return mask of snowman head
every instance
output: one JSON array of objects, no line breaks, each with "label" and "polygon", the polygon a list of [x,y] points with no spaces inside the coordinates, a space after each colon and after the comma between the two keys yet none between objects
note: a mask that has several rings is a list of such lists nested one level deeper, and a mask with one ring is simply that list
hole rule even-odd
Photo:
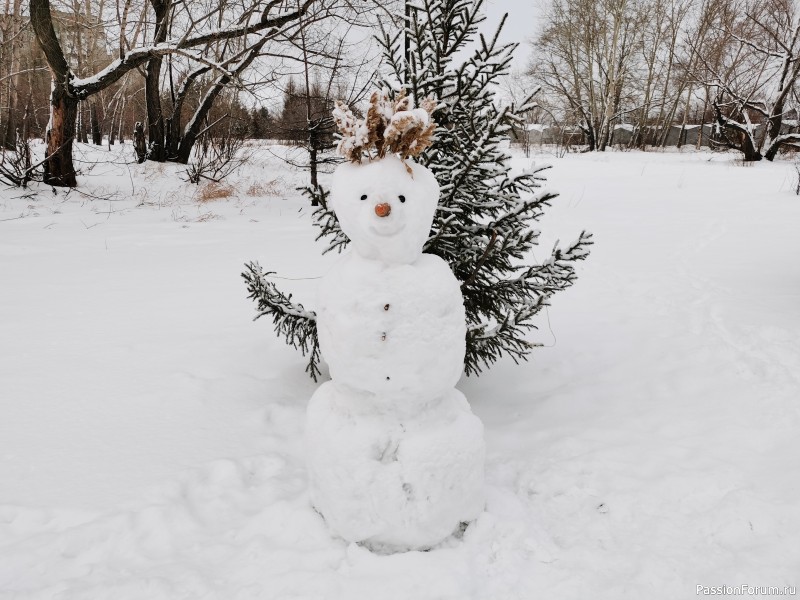
[{"label": "snowman head", "polygon": [[428,238],[439,196],[439,186],[431,171],[409,159],[403,161],[395,155],[390,154],[381,159],[363,163],[345,163],[338,167],[333,178],[330,202],[343,231],[350,239],[357,253],[363,257],[392,264],[409,264],[417,260],[422,253],[423,246]]},{"label": "snowman head", "polygon": [[334,174],[331,193],[331,204],[343,231],[352,241],[357,253],[364,257],[392,264],[408,264],[417,260],[428,237],[439,196],[439,186],[432,172],[412,160],[433,143],[436,126],[431,117],[437,106],[433,99],[423,100],[419,108],[415,108],[412,99],[402,91],[392,100],[385,91],[375,91],[370,98],[370,105],[363,119],[358,119],[347,105],[338,101],[333,114],[340,136],[337,152],[351,162],[339,166]]}]

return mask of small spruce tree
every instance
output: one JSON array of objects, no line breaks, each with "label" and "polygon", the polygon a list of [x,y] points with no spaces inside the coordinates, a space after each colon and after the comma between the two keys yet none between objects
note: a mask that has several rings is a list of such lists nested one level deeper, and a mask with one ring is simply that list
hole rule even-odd
[{"label": "small spruce tree", "polygon": [[[480,37],[470,56],[466,52],[484,18],[480,11],[483,0],[425,0],[409,7],[405,32],[383,32],[378,39],[384,53],[384,83],[393,96],[404,90],[418,105],[427,98],[435,99],[436,141],[417,159],[434,172],[441,189],[441,198],[425,251],[447,260],[462,286],[468,325],[465,365],[466,374],[476,374],[505,354],[516,360],[525,359],[536,344],[525,339],[529,330],[536,328],[532,320],[556,292],[575,282],[575,263],[587,257],[592,235],[583,231],[571,245],[556,247],[542,264],[529,264],[540,233],[531,227],[556,194],[542,189],[543,166],[512,176],[509,157],[503,148],[513,127],[521,122],[523,114],[534,106],[533,94],[518,106],[498,106],[495,95],[499,78],[507,74],[516,44],[500,44],[498,39],[505,17],[492,38]],[[250,297],[257,302],[257,318],[271,316],[278,335],[310,358],[307,371],[316,380],[320,356],[314,314],[280,291],[257,263],[249,263],[244,274]],[[327,192],[319,187],[306,189],[306,193],[321,204],[314,217],[322,236],[330,240],[327,250],[341,251],[348,242],[326,202]]]}]

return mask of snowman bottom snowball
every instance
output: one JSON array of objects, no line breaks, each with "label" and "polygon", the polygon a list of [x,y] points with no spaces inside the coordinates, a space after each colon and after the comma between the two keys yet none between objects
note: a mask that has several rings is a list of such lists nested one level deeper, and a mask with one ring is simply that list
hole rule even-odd
[{"label": "snowman bottom snowball", "polygon": [[432,403],[421,417],[401,420],[391,412],[364,413],[360,408],[370,403],[370,393],[327,382],[316,391],[309,403],[306,426],[306,443],[312,503],[334,533],[348,541],[363,543],[370,547],[399,551],[430,548],[457,531],[462,524],[475,520],[484,509],[484,467],[485,451],[482,422],[472,413],[463,393],[453,389]]}]

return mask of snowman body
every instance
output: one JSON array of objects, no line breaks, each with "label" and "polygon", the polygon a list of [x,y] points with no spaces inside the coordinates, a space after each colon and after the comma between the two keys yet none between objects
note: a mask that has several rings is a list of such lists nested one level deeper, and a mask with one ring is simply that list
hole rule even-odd
[{"label": "snowman body", "polygon": [[322,354],[329,364],[332,380],[322,385],[310,400],[307,417],[306,442],[312,501],[334,532],[347,540],[398,550],[427,548],[441,541],[463,524],[476,518],[484,508],[483,472],[485,455],[482,424],[472,413],[464,396],[454,388],[463,370],[466,328],[463,300],[458,281],[442,258],[422,253],[438,201],[438,184],[430,171],[410,161],[403,163],[393,155],[367,164],[341,164],[334,176],[330,202],[353,247],[323,280],[318,294],[317,327]]},{"label": "snowman body", "polygon": [[454,387],[462,374],[466,335],[464,308],[458,282],[445,261],[434,255],[423,254],[412,264],[393,264],[363,258],[356,253],[348,253],[326,276],[319,288],[318,335],[333,381],[367,391],[401,409],[411,412]]}]

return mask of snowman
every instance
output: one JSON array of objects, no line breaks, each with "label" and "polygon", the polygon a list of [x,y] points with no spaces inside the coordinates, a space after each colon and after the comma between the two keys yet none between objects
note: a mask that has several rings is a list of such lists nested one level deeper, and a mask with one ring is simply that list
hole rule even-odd
[{"label": "snowman", "polygon": [[463,370],[466,331],[465,314],[459,283],[443,259],[423,252],[440,195],[434,174],[411,159],[431,143],[433,101],[414,109],[408,96],[392,102],[382,93],[375,92],[365,120],[357,120],[343,104],[333,112],[342,136],[338,151],[350,160],[339,166],[334,174],[329,202],[352,246],[322,281],[318,292],[317,325],[320,346],[333,378],[319,387],[311,399],[307,410],[306,445],[312,503],[334,533],[348,541],[362,543],[371,548],[395,551],[431,548],[476,518],[484,508],[484,455],[483,426],[455,386]]}]

